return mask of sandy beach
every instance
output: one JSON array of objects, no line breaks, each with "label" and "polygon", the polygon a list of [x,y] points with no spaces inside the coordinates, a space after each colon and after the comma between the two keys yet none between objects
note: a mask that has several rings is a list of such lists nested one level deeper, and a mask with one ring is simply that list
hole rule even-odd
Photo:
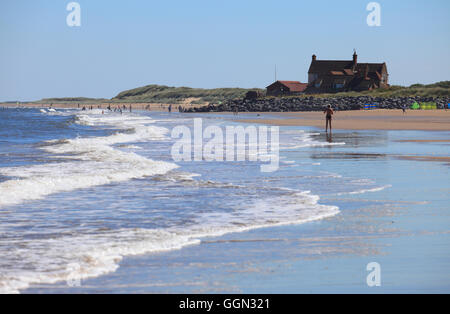
[{"label": "sandy beach", "polygon": [[[426,110],[408,111],[404,115],[401,110],[388,110],[381,109],[370,111],[349,111],[335,112],[332,123],[333,129],[364,130],[410,130],[441,131],[450,130],[450,111],[442,110]],[[245,114],[240,115],[239,122],[256,123],[284,126],[313,126],[321,128],[325,127],[324,113],[320,112],[288,112],[286,113],[260,113],[261,117],[245,119]],[[270,114],[271,118],[264,117]]]},{"label": "sandy beach", "polygon": [[0,107],[17,108],[15,107],[24,108],[49,108],[50,106],[55,109],[76,109],[85,107],[89,109],[91,105],[94,109],[106,109],[109,105],[113,108],[121,107],[125,105],[128,109],[131,105],[132,109],[139,110],[162,111],[167,111],[169,106],[171,105],[173,111],[178,111],[178,107],[181,106],[185,109],[188,109],[194,107],[202,106],[204,104],[198,104],[192,103],[198,100],[197,98],[188,98],[183,101],[179,103],[173,103],[171,104],[167,103],[161,104],[163,103],[120,103],[116,102],[106,103],[54,103],[22,103],[18,104],[12,103],[0,103]]},{"label": "sandy beach", "polygon": [[[355,111],[338,111],[334,113],[332,124],[333,129],[362,130],[412,130],[435,131],[443,131],[450,130],[450,110],[409,110],[404,115],[401,110],[378,109],[378,110],[365,111],[361,110]],[[233,120],[245,123],[252,123],[283,126],[312,126],[320,128],[324,128],[325,124],[323,112],[262,112],[260,113],[240,113],[238,118]],[[178,107],[181,106],[185,109],[202,106],[202,105],[191,103],[196,100],[189,98],[181,103],[175,104],[145,103],[110,103],[112,108],[125,105],[128,109],[130,105],[135,110],[167,111],[169,106],[172,105],[172,111],[178,111]],[[85,104],[65,103],[55,103],[51,106],[56,109],[60,109],[89,107],[106,109],[109,103],[95,104]],[[49,108],[50,104],[28,103],[20,104],[2,103],[1,107],[45,108]],[[232,115],[231,111],[224,114]],[[440,141],[448,141],[449,139],[437,140]],[[427,139],[417,140],[420,141],[427,141]]]}]

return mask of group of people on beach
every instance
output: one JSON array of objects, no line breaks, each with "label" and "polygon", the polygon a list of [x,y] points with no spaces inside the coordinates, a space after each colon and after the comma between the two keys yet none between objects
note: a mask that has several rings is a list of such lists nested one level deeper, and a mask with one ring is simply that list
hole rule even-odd
[{"label": "group of people on beach", "polygon": [[[173,108],[171,104],[170,104],[168,105],[167,106],[167,110],[170,114],[172,112]],[[184,108],[180,105],[179,107],[178,105],[178,110],[180,113],[185,112],[185,108]],[[151,107],[149,103],[148,105],[146,105],[144,109],[148,111],[151,111]],[[164,107],[164,105],[162,104],[160,104],[160,108],[163,109]]]},{"label": "group of people on beach", "polygon": [[[81,110],[84,111],[88,110],[87,109],[86,106],[83,106]],[[89,110],[93,110],[93,106],[92,105],[88,107]]]},{"label": "group of people on beach", "polygon": [[[130,104],[128,108],[127,107],[126,105],[121,105],[123,106],[118,105],[117,107],[112,108],[110,104],[109,104],[106,109],[109,111],[114,112],[118,112],[121,114],[123,114],[123,110],[124,111],[128,109],[130,113],[131,111],[132,113],[132,107]],[[93,110],[93,106],[92,105],[87,108],[86,106],[83,106],[81,110],[84,111],[88,110]],[[98,105],[97,108],[100,109],[101,109],[101,105]],[[78,108],[80,108],[80,104],[78,104]],[[104,114],[104,111],[102,111],[102,114]]]}]

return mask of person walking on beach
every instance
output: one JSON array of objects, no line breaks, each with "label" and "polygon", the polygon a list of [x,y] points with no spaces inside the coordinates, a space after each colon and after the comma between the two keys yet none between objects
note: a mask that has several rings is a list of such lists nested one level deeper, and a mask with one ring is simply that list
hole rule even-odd
[{"label": "person walking on beach", "polygon": [[168,107],[168,112],[171,113],[172,109],[172,105],[170,104]]},{"label": "person walking on beach", "polygon": [[329,123],[330,133],[332,129],[331,120],[332,122],[332,116],[334,113],[332,107],[331,109],[331,105],[328,105],[326,109],[324,110],[324,114],[326,114],[326,131],[328,134],[328,125]]},{"label": "person walking on beach", "polygon": [[406,105],[403,105],[402,108],[403,114],[406,114]]}]

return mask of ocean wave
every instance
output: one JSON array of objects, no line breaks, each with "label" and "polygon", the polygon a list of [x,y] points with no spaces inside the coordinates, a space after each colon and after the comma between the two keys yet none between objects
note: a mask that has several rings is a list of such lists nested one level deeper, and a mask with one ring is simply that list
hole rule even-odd
[{"label": "ocean wave", "polygon": [[200,244],[203,238],[221,236],[228,233],[243,232],[253,229],[260,228],[303,223],[323,219],[340,213],[337,207],[318,204],[319,197],[308,192],[287,191],[285,195],[273,198],[260,199],[245,205],[236,205],[233,211],[220,213],[214,212],[200,214],[192,225],[177,229],[175,227],[164,229],[133,229],[103,230],[93,234],[66,236],[55,239],[37,239],[24,243],[5,253],[0,265],[9,260],[22,260],[33,264],[35,271],[25,271],[21,268],[8,265],[8,272],[0,274],[0,293],[17,293],[35,283],[54,283],[64,281],[82,280],[87,278],[100,276],[115,271],[124,256],[136,255],[168,251],[182,248],[189,245]]},{"label": "ocean wave", "polygon": [[386,186],[377,187],[373,188],[356,190],[357,191],[343,192],[337,193],[331,195],[339,195],[337,196],[346,195],[352,195],[368,193],[381,191],[388,188],[392,187],[392,185],[384,185]]},{"label": "ocean wave", "polygon": [[[98,228],[79,232],[69,232],[53,237],[27,239],[23,238],[0,238],[0,246],[5,247],[0,262],[0,293],[18,293],[32,284],[82,280],[116,271],[124,256],[146,254],[180,249],[186,246],[199,244],[206,237],[215,237],[230,233],[247,231],[253,229],[310,222],[334,216],[340,212],[338,207],[319,204],[319,197],[308,192],[270,186],[261,186],[262,179],[253,185],[245,185],[193,179],[199,174],[171,170],[179,167],[173,163],[151,160],[135,153],[118,149],[117,144],[131,144],[139,142],[167,140],[168,130],[156,125],[152,118],[135,115],[102,114],[94,110],[88,113],[78,113],[74,122],[82,125],[108,127],[121,130],[109,136],[46,141],[40,148],[65,161],[22,167],[0,168],[0,174],[19,179],[0,182],[0,207],[42,198],[50,194],[129,180],[149,176],[153,179],[192,186],[228,189],[269,190],[276,193],[261,193],[259,198],[249,198],[245,201],[237,200],[224,211],[218,211],[214,208],[205,208],[189,217],[189,222],[166,228],[145,229],[141,228]],[[309,141],[309,136],[305,134],[305,141]]]},{"label": "ocean wave", "polygon": [[164,139],[169,130],[148,124],[153,122],[151,118],[128,116],[112,116],[82,114],[78,116],[78,121],[89,122],[90,125],[108,125],[131,131],[126,133],[118,132],[110,136],[56,140],[49,141],[39,148],[51,153],[58,159],[67,159],[67,162],[17,167],[6,167],[0,168],[0,174],[5,176],[14,177],[19,179],[0,182],[0,207],[17,204],[30,200],[36,200],[51,194],[102,185],[148,176],[159,175],[166,173],[178,167],[175,163],[151,160],[132,152],[125,152],[115,148],[111,145],[122,143],[137,142]]}]

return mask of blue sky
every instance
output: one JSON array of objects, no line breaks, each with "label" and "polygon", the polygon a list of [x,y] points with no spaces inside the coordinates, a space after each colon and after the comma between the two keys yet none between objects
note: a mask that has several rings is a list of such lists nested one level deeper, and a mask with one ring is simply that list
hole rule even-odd
[{"label": "blue sky", "polygon": [[307,81],[307,73],[313,52],[321,59],[351,59],[353,48],[357,49],[359,62],[387,62],[391,84],[405,85],[449,80],[450,60],[450,0],[391,0],[377,1],[381,6],[381,27],[370,27],[366,24],[368,0],[324,0],[306,1],[226,0],[141,1],[137,0],[121,1],[79,0],[81,8],[81,27],[68,28],[66,5],[71,1],[55,0],[1,0],[0,5],[0,101],[15,100],[35,100],[47,97],[81,96],[110,98],[124,90],[150,84],[212,88],[217,87],[265,87],[274,80],[274,65],[277,64],[278,79]]}]

